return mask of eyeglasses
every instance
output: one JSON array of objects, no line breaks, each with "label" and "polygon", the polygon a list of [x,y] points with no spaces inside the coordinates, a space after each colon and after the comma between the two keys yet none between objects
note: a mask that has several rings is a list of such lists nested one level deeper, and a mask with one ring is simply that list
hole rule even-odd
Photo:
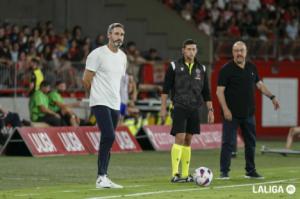
[{"label": "eyeglasses", "polygon": [[242,52],[240,53],[246,52],[246,49],[233,49],[234,52]]}]

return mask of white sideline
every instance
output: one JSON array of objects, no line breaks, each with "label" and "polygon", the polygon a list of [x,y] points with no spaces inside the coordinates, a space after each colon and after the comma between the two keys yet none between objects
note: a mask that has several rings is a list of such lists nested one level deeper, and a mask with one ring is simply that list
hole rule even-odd
[{"label": "white sideline", "polygon": [[165,190],[149,192],[145,192],[129,194],[121,195],[106,196],[100,197],[95,197],[85,198],[88,199],[108,199],[115,198],[128,197],[132,197],[149,195],[165,193],[176,192],[196,191],[200,191],[208,189],[221,189],[230,188],[241,187],[257,185],[270,184],[280,183],[285,182],[297,180],[300,178],[295,178],[293,179],[288,179],[282,180],[272,181],[257,183],[238,184],[233,185],[221,186],[210,187],[200,188],[179,189],[171,190]]},{"label": "white sideline", "polygon": [[[49,194],[58,193],[71,193],[80,192],[83,190],[78,190],[79,189],[75,190],[67,190],[52,192],[48,192]],[[27,194],[15,194],[14,196],[18,197],[22,197],[35,196],[41,195],[43,194],[35,193],[29,193]],[[128,188],[133,188],[142,187],[149,186],[147,185],[129,185],[125,187]],[[88,189],[86,190],[93,191],[98,191],[100,190],[95,188],[93,189]]]}]

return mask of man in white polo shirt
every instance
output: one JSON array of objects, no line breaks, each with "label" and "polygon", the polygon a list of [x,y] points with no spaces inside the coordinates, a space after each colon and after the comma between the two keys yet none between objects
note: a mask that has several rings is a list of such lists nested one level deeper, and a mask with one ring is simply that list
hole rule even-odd
[{"label": "man in white polo shirt", "polygon": [[98,126],[101,131],[100,143],[98,157],[98,176],[96,182],[96,188],[123,188],[123,186],[114,183],[108,178],[107,173],[110,157],[110,153],[115,137],[115,129],[118,123],[119,111],[121,102],[120,97],[120,92],[121,78],[125,75],[127,62],[127,58],[124,52],[119,49],[123,42],[125,33],[123,24],[118,23],[113,23],[108,27],[107,36],[109,40],[108,44],[97,48],[88,55],[86,62],[86,66],[83,77],[83,84],[85,88],[90,94],[90,105],[92,113],[95,115]]}]

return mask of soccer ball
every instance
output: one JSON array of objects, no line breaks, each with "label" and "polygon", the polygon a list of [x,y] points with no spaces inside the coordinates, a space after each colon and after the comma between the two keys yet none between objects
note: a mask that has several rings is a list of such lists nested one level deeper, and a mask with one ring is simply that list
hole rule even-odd
[{"label": "soccer ball", "polygon": [[210,169],[206,167],[200,167],[196,169],[193,175],[194,181],[197,185],[202,186],[209,186],[212,181],[213,177],[213,173],[212,173],[211,169]]}]

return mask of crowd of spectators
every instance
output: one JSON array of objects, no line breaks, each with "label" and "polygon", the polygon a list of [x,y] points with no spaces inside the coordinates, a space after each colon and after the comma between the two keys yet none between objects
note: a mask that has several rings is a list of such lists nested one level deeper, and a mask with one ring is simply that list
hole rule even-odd
[{"label": "crowd of spectators", "polygon": [[[255,41],[262,43],[261,47],[265,48],[269,45],[277,45],[279,50],[287,52],[290,56],[287,58],[293,59],[292,55],[296,53],[300,45],[299,23],[300,19],[300,0],[163,0],[163,3],[167,6],[177,11],[183,19],[195,24],[199,30],[209,36],[211,36],[220,41],[228,39],[230,40],[239,39]],[[284,53],[279,54],[279,59],[283,59]]]},{"label": "crowd of spectators", "polygon": [[[94,40],[83,34],[83,29],[79,26],[74,26],[71,31],[67,30],[63,32],[57,32],[54,25],[51,21],[37,23],[35,27],[31,27],[27,25],[21,26],[16,24],[4,23],[0,24],[0,69],[1,73],[0,88],[11,88],[15,86],[14,77],[15,72],[17,72],[17,87],[28,87],[30,83],[31,60],[35,59],[39,60],[41,68],[46,79],[54,84],[58,76],[66,82],[69,90],[82,89],[81,82],[82,73],[85,66],[85,60],[90,51],[106,43],[106,38],[105,34],[99,34]],[[129,64],[138,66],[148,62],[160,61],[162,60],[156,49],[152,48],[143,52],[137,49],[135,43],[130,41],[124,44],[123,50],[129,55]]]}]

